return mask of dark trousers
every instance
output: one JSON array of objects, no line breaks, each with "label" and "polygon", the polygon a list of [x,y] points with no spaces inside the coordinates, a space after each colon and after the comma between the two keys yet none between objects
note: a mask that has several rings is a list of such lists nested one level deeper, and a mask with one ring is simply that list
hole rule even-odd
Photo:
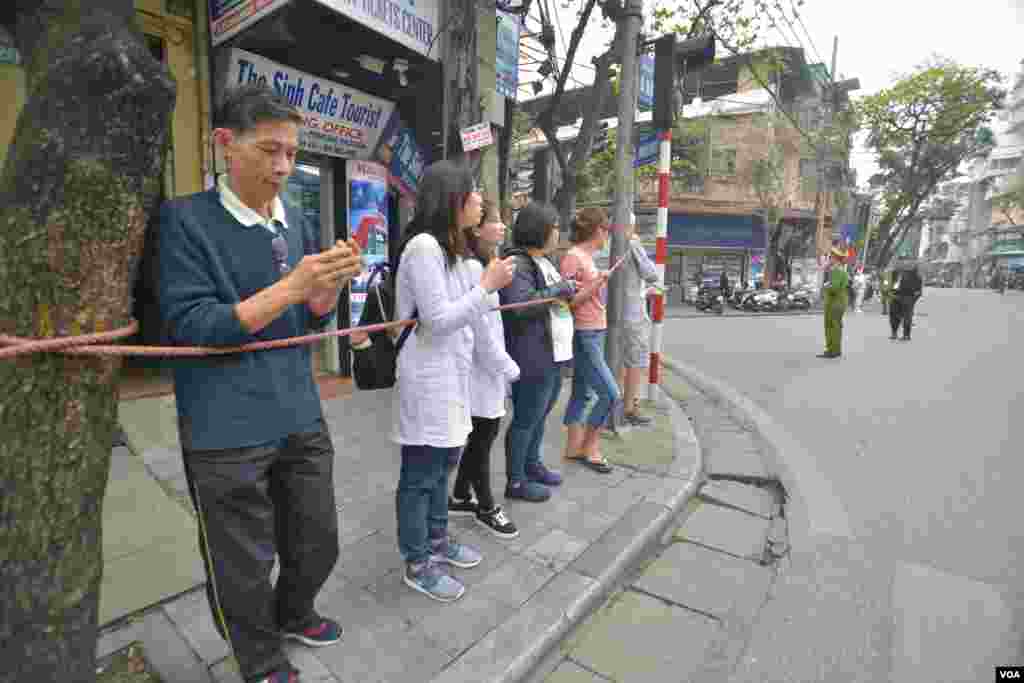
[{"label": "dark trousers", "polygon": [[890,324],[892,336],[896,336],[901,323],[903,330],[903,336],[909,338],[911,333],[914,309],[916,301],[914,297],[910,296],[898,296],[893,298],[890,307]]},{"label": "dark trousers", "polygon": [[[230,645],[245,681],[254,681],[289,664],[281,648],[281,630],[303,630],[315,620],[314,599],[336,563],[339,554],[338,523],[332,472],[334,452],[326,425],[322,421],[315,432],[293,435],[277,443],[227,450],[184,452],[186,474],[199,523],[199,546],[207,574],[207,596],[217,629]],[[280,561],[280,573],[275,586],[269,582],[276,554]]]},{"label": "dark trousers", "polygon": [[473,428],[463,451],[453,492],[454,496],[461,499],[469,499],[471,489],[475,494],[481,509],[490,510],[494,509],[494,499],[490,483],[491,474],[490,455],[492,447],[500,429],[501,418],[492,418],[472,417]]}]

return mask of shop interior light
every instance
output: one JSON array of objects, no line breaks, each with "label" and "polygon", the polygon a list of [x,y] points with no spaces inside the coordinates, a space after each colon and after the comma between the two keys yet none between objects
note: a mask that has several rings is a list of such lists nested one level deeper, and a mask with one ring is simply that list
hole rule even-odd
[{"label": "shop interior light", "polygon": [[386,67],[386,61],[364,54],[355,59],[364,69],[372,72],[378,75],[382,75]]},{"label": "shop interior light", "polygon": [[350,72],[341,69],[337,69],[333,71],[333,75],[341,79],[346,79],[351,76]]}]

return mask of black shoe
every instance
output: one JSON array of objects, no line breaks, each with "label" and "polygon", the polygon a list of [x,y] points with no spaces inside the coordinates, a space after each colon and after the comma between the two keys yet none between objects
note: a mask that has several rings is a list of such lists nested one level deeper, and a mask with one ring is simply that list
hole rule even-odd
[{"label": "black shoe", "polygon": [[481,510],[477,512],[476,517],[477,523],[486,528],[499,538],[512,539],[519,536],[519,532],[516,526],[507,516],[500,506],[496,506],[491,510]]},{"label": "black shoe", "polygon": [[652,418],[636,413],[624,413],[623,418],[624,421],[631,426],[647,426],[653,423],[653,419]]},{"label": "black shoe", "polygon": [[910,335],[905,335],[902,337],[902,341],[910,341],[911,339]]},{"label": "black shoe", "polygon": [[478,502],[475,498],[461,499],[453,497],[449,497],[448,504],[448,508],[449,516],[473,516],[478,514],[479,510],[479,506]]},{"label": "black shoe", "polygon": [[818,354],[817,358],[832,359],[841,357],[841,354],[835,353],[826,352],[821,354]]},{"label": "black shoe", "polygon": [[889,339],[892,340],[897,340],[898,338],[896,334],[894,333],[890,335]]}]

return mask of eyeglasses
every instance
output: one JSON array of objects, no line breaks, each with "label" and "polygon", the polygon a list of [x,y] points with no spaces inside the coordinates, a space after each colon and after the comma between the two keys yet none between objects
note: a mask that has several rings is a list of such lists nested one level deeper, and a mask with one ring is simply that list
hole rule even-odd
[{"label": "eyeglasses", "polygon": [[277,265],[282,275],[288,273],[290,269],[288,262],[288,247],[287,242],[283,236],[277,235],[271,240],[271,250],[275,265]]}]

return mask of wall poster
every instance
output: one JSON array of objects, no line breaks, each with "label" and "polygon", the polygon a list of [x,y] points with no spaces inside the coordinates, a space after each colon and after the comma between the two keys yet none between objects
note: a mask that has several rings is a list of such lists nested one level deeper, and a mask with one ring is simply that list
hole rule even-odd
[{"label": "wall poster", "polygon": [[364,256],[366,271],[350,283],[350,318],[352,326],[357,326],[367,299],[367,286],[372,273],[388,262],[389,209],[388,168],[378,163],[356,160],[347,161],[348,222],[349,234],[359,245]]}]

